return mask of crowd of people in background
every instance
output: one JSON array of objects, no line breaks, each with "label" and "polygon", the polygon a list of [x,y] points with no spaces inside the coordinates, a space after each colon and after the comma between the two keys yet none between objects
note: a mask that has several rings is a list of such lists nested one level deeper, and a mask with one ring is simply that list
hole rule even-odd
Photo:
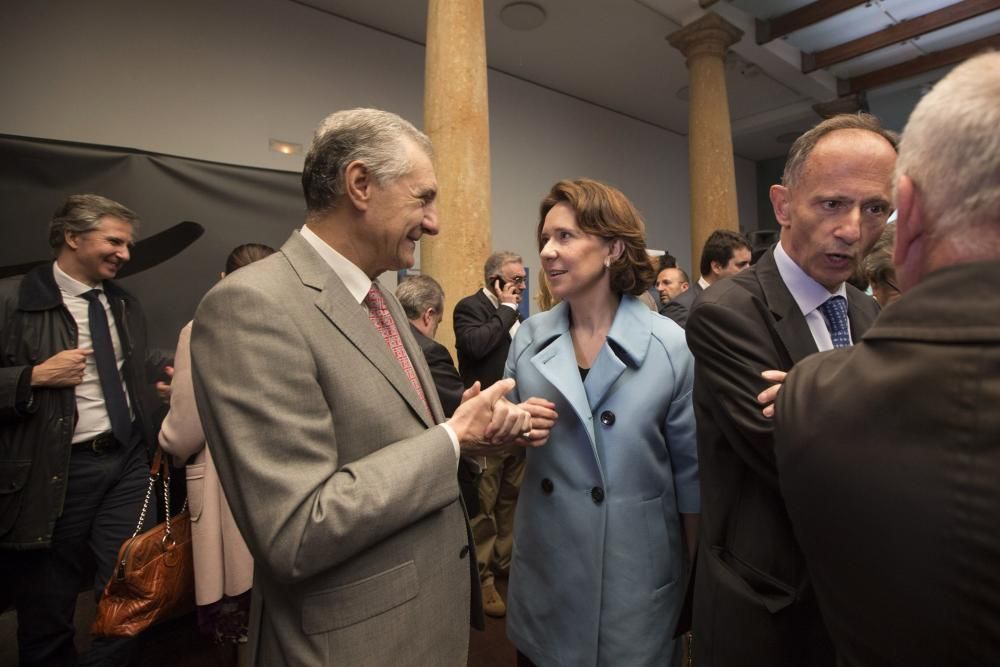
[{"label": "crowd of people in background", "polygon": [[[1000,53],[986,53],[958,66],[919,102],[900,138],[866,113],[830,117],[796,139],[770,199],[781,231],[778,243],[760,249],[735,230],[713,231],[689,273],[671,256],[649,257],[643,218],[621,189],[591,179],[559,180],[541,202],[535,233],[540,271],[535,315],[524,317],[528,276],[521,255],[501,250],[485,259],[482,288],[457,300],[452,313],[458,362],[435,338],[449,297],[430,274],[409,275],[391,294],[378,275],[412,267],[417,242],[440,231],[433,147],[426,135],[396,114],[367,108],[336,112],[321,122],[302,169],[307,218],[279,249],[251,243],[234,248],[220,277],[181,332],[172,362],[148,353],[142,306],[113,280],[129,258],[139,216],[124,205],[98,195],[71,195],[48,223],[55,261],[0,283],[0,556],[5,602],[16,607],[21,665],[126,665],[135,662],[135,637],[99,637],[78,657],[73,622],[77,594],[90,584],[99,599],[143,505],[151,454],[159,445],[185,473],[192,518],[198,628],[221,647],[220,665],[465,665],[471,627],[503,616],[520,665],[670,665],[686,659],[707,666],[988,665],[1000,663],[1000,409]],[[506,600],[495,583],[507,577]]]}]

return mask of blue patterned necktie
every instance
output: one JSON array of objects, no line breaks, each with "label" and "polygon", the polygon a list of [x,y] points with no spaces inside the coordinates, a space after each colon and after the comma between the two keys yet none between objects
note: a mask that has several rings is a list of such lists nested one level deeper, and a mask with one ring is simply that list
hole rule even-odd
[{"label": "blue patterned necktie", "polygon": [[99,298],[100,290],[95,289],[80,295],[88,301],[88,317],[96,365],[108,415],[110,420],[114,437],[123,445],[128,444],[132,428],[128,404],[122,385],[122,379],[119,372],[107,317],[102,303]]},{"label": "blue patterned necktie", "polygon": [[841,296],[833,296],[818,307],[826,322],[834,348],[848,347],[851,345],[846,299]]}]

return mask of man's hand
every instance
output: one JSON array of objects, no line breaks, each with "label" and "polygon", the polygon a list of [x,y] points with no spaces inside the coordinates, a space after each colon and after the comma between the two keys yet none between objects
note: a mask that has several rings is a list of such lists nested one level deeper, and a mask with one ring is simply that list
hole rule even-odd
[{"label": "man's hand", "polygon": [[493,284],[494,293],[501,304],[510,304],[515,306],[519,304],[521,300],[521,288],[517,283],[511,282],[501,285],[501,279],[496,279]]},{"label": "man's hand", "polygon": [[531,430],[527,435],[523,435],[516,440],[517,444],[528,447],[540,447],[547,442],[552,428],[558,419],[558,415],[555,410],[555,404],[547,400],[536,397],[532,397],[518,405],[531,415]]},{"label": "man's hand", "polygon": [[769,387],[760,393],[757,397],[758,402],[765,406],[762,411],[764,416],[770,419],[773,417],[775,409],[774,404],[779,391],[788,373],[777,370],[768,370],[761,373],[762,377],[767,380],[774,383]]},{"label": "man's hand", "polygon": [[40,364],[32,368],[31,377],[31,387],[69,387],[79,385],[82,381],[87,357],[94,352],[90,349],[81,349],[77,348],[61,351]]},{"label": "man's hand", "polygon": [[532,416],[527,410],[509,402],[504,396],[514,388],[516,383],[513,379],[504,379],[495,383],[485,390],[481,390],[478,381],[463,394],[463,401],[448,422],[456,432],[463,454],[484,455],[499,453],[501,444],[515,440],[519,436],[530,433]]},{"label": "man's hand", "polygon": [[[161,380],[156,382],[154,386],[157,394],[161,401],[169,406],[172,390],[172,384],[163,380]],[[164,367],[163,371],[167,378],[172,379],[174,372],[174,367],[168,365]]]}]

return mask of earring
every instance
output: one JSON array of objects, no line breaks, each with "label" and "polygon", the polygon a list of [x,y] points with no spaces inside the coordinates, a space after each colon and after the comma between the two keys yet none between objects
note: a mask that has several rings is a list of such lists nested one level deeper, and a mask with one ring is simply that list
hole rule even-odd
[{"label": "earring", "polygon": [[604,259],[604,264],[605,268],[610,268],[611,263],[611,259],[610,256]]}]

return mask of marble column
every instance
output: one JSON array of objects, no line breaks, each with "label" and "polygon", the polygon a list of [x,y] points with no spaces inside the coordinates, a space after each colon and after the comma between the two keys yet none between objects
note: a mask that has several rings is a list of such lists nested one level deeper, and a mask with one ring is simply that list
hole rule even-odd
[{"label": "marble column", "polygon": [[435,145],[435,168],[439,184],[438,211],[441,230],[437,237],[425,237],[421,244],[420,269],[441,283],[446,297],[445,315],[435,338],[454,352],[453,308],[456,302],[482,286],[482,267],[492,248],[491,231],[490,159],[486,54],[483,0],[429,0],[425,74],[424,129]]},{"label": "marble column", "polygon": [[669,43],[685,55],[689,71],[689,154],[692,261],[691,276],[697,275],[701,251],[708,236],[716,229],[739,230],[734,160],[724,61],[727,49],[742,37],[743,32],[714,13],[709,13],[668,36]]}]

